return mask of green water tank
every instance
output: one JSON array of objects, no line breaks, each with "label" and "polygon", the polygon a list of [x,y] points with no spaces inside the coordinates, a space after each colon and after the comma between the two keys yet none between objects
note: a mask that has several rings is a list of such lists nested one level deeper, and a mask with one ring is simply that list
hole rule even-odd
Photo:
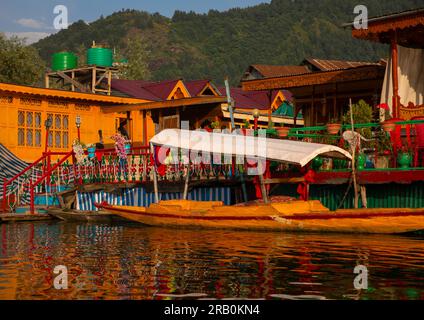
[{"label": "green water tank", "polygon": [[87,50],[87,61],[88,65],[95,65],[105,67],[112,67],[113,61],[113,54],[111,49],[99,47],[93,47]]},{"label": "green water tank", "polygon": [[70,52],[61,52],[53,54],[52,59],[52,70],[55,71],[60,71],[77,68],[78,62],[78,57],[74,54]]}]

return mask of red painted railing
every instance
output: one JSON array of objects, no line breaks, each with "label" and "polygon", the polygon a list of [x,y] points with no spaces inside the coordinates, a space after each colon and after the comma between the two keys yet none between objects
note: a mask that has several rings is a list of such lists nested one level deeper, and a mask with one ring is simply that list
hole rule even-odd
[{"label": "red painted railing", "polygon": [[51,164],[51,156],[55,156],[64,155],[67,153],[61,152],[46,152],[48,153],[43,153],[43,155],[38,159],[22,171],[10,179],[9,180],[5,179],[4,178],[3,189],[3,196],[2,207],[3,211],[7,211],[7,201],[8,203],[7,190],[8,186],[21,177],[33,168],[47,160],[48,166],[50,162]]},{"label": "red painted railing", "polygon": [[57,162],[54,166],[45,170],[42,176],[34,183],[30,182],[30,213],[33,214],[35,213],[35,204],[34,206],[35,200],[35,188],[42,182],[47,178],[69,158],[74,156],[74,151],[69,151],[71,152],[66,153],[64,157]]}]

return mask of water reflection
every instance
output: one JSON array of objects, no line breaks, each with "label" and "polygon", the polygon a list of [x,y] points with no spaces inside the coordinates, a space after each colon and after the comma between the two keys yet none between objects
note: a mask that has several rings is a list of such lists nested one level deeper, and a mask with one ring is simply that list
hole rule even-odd
[{"label": "water reflection", "polygon": [[[40,223],[0,225],[1,234],[0,247],[0,299],[194,299],[213,298],[288,299],[424,299],[424,239],[413,237],[262,233],[223,231],[204,231],[146,228],[135,225],[98,225],[88,224]],[[53,289],[53,268],[58,265],[66,265],[69,273],[69,290],[60,291]],[[369,290],[355,290],[353,284],[354,277],[353,268],[359,264],[367,266],[369,271]]]}]

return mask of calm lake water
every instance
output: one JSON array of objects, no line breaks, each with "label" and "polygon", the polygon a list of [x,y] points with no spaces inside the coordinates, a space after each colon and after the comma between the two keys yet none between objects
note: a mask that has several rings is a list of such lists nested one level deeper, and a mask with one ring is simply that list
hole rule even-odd
[{"label": "calm lake water", "polygon": [[[185,231],[157,228],[148,228],[131,224],[115,224],[107,225],[50,223],[0,224],[0,299],[179,299],[196,298],[305,299],[424,299],[424,237],[307,234],[258,233],[227,231]],[[60,291],[53,288],[54,277],[53,268],[58,265],[67,266],[69,275],[69,289]],[[368,266],[368,290],[354,290],[354,267],[358,264]]]}]

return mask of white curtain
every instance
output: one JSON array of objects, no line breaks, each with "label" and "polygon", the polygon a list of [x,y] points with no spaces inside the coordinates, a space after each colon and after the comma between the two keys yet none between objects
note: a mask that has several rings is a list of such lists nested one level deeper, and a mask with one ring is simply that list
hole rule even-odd
[{"label": "white curtain", "polygon": [[[424,104],[424,49],[415,49],[398,46],[398,66],[399,92],[400,100],[402,105],[407,106],[411,101],[415,106]],[[381,97],[381,103],[387,103],[390,108],[390,113],[392,113],[392,98],[393,94],[392,77],[392,56],[388,61]]]}]

